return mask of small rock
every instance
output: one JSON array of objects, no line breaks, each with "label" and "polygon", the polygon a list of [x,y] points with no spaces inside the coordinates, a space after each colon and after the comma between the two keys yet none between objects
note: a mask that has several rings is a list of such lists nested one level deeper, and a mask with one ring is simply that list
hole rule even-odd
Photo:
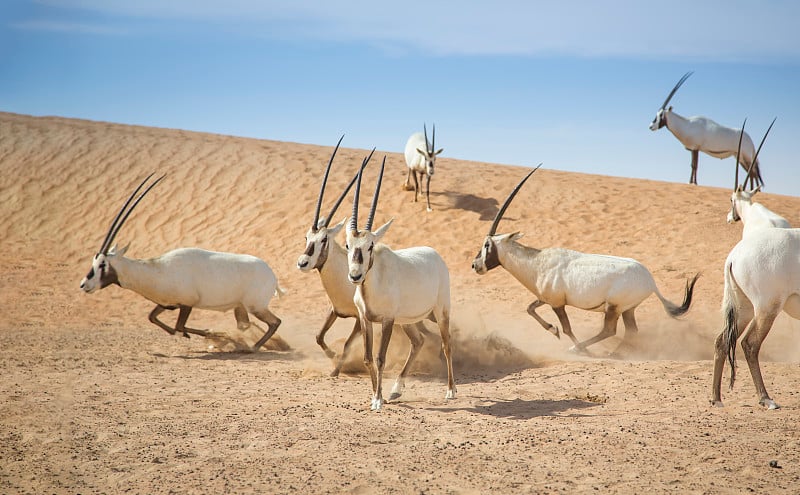
[{"label": "small rock", "polygon": [[779,465],[777,460],[772,460],[768,463],[771,468],[782,469],[782,466]]}]

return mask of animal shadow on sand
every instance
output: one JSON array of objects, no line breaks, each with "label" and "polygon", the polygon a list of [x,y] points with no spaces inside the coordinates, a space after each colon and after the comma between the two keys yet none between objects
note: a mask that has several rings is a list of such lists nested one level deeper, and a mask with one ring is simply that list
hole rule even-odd
[{"label": "animal shadow on sand", "polygon": [[446,205],[452,208],[475,212],[480,215],[479,220],[488,221],[492,220],[498,211],[498,201],[494,198],[483,198],[475,195],[452,191],[446,191],[442,192],[432,192],[431,197],[442,196],[446,198]]},{"label": "animal shadow on sand", "polygon": [[506,400],[486,399],[487,405],[481,405],[459,408],[455,407],[445,408],[435,407],[430,410],[449,412],[463,411],[496,417],[517,420],[524,420],[546,416],[584,417],[588,415],[575,412],[601,405],[601,403],[590,400],[574,399],[546,400],[528,400],[518,399]]}]

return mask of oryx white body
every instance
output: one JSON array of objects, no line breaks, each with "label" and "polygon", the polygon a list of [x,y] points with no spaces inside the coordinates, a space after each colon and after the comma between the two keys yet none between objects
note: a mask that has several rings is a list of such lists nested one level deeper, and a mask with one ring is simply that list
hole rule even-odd
[{"label": "oryx white body", "polygon": [[[536,309],[543,304],[550,305],[558,317],[564,332],[573,342],[576,350],[584,350],[587,346],[612,336],[616,333],[618,319],[621,315],[626,329],[625,340],[638,332],[634,314],[635,309],[644,299],[655,293],[670,316],[683,315],[690,307],[693,288],[698,276],[688,283],[683,304],[678,306],[665,299],[659,291],[651,274],[642,264],[632,259],[605,255],[587,254],[563,248],[534,249],[523,245],[516,241],[522,236],[518,233],[506,234],[495,234],[498,224],[511,201],[525,182],[539,167],[537,167],[526,175],[509,195],[496,215],[488,234],[472,265],[473,270],[481,275],[500,265],[538,298],[528,308],[528,313],[547,330],[560,338],[559,329],[543,319],[536,313]],[[574,335],[565,309],[566,305],[604,313],[604,323],[602,331],[596,336],[580,343]]]},{"label": "oryx white body", "polygon": [[[124,257],[127,248],[118,251],[110,246],[122,225],[138,203],[160,179],[151,184],[128,210],[130,202],[149,178],[148,176],[133,193],[117,215],[98,253],[94,256],[91,269],[81,283],[81,288],[88,294],[113,284],[135,292],[156,304],[149,316],[150,321],[171,334],[179,332],[188,337],[189,333],[207,335],[208,331],[193,329],[185,326],[192,309],[197,308],[219,311],[227,311],[233,309],[239,328],[243,330],[250,327],[249,312],[269,325],[268,329],[253,349],[258,349],[274,334],[281,322],[279,318],[269,311],[268,306],[274,294],[282,292],[271,268],[261,259],[248,255],[216,252],[195,248],[178,248],[155,258],[141,260]],[[158,319],[158,315],[166,309],[181,309],[175,327],[170,327]]]},{"label": "oryx white body", "polygon": [[[427,212],[432,211],[430,203],[430,181],[435,172],[435,166],[436,156],[442,152],[442,149],[434,150],[435,138],[435,126],[434,129],[433,142],[428,142],[426,129],[424,133],[416,132],[411,135],[407,141],[404,152],[405,159],[408,170],[407,178],[404,187],[405,191],[413,189],[415,192],[414,201],[416,202],[421,191],[423,177],[426,177],[426,190]],[[414,185],[410,184],[413,178]]]},{"label": "oryx white body", "polygon": [[[728,158],[737,154],[737,145],[742,129],[729,128],[703,116],[684,117],[674,112],[671,106],[667,108],[668,103],[677,90],[692,73],[688,72],[681,78],[662,105],[649,127],[652,132],[666,126],[691,154],[691,169],[690,184],[697,184],[697,171],[700,151],[719,159]],[[751,188],[761,184],[760,173],[753,143],[749,135],[745,132],[742,144],[741,154],[737,159],[740,165],[751,174]]]},{"label": "oryx white body", "polygon": [[741,336],[742,346],[761,404],[773,410],[778,407],[767,393],[760,370],[759,353],[761,346],[778,314],[783,311],[795,319],[800,319],[800,229],[764,228],[742,238],[730,252],[724,264],[724,290],[722,308],[725,327],[716,340],[712,392],[712,404],[721,405],[721,381],[725,358],[728,358],[731,369],[731,387],[735,377],[735,350],[737,341]]},{"label": "oryx white body", "polygon": [[[449,330],[450,306],[449,272],[444,261],[436,251],[429,247],[417,247],[395,250],[379,243],[391,224],[391,220],[375,231],[371,230],[383,173],[382,166],[369,216],[363,230],[359,231],[357,227],[357,209],[360,186],[360,173],[357,185],[352,219],[347,231],[348,266],[348,278],[356,287],[354,302],[358,309],[364,340],[365,355],[364,360],[371,377],[373,389],[371,409],[380,410],[383,404],[382,380],[387,348],[390,341],[394,323],[401,324],[411,343],[411,350],[391,393],[390,400],[400,396],[404,385],[404,379],[423,344],[424,338],[415,324],[427,319],[434,319],[439,327],[442,340],[442,349],[447,363],[448,377],[447,399],[454,399],[456,391],[453,375]],[[382,331],[377,363],[373,363],[373,322],[381,323]]]}]

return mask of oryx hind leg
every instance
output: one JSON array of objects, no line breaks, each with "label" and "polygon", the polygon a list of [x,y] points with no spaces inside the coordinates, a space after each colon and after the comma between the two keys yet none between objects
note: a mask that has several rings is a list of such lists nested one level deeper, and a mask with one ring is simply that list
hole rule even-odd
[{"label": "oryx hind leg", "polygon": [[448,387],[445,398],[448,399],[454,399],[456,394],[456,387],[454,379],[454,375],[452,361],[451,343],[449,323],[449,313],[446,308],[441,315],[436,316],[437,323],[439,327],[442,343],[442,350],[445,356],[448,375]]},{"label": "oryx hind leg", "polygon": [[779,312],[777,308],[764,312],[758,311],[742,337],[742,346],[755,387],[759,396],[759,403],[769,409],[778,409],[779,407],[770,397],[764,384],[760,368],[759,357],[760,348],[764,340],[768,334]]},{"label": "oryx hind leg", "polygon": [[412,364],[416,358],[424,343],[424,336],[420,328],[425,329],[421,321],[410,325],[403,325],[402,327],[410,341],[410,349],[409,354],[401,371],[392,389],[389,400],[395,400],[401,396],[404,388],[404,381],[409,371]]},{"label": "oryx hind leg", "polygon": [[279,318],[268,309],[264,309],[253,313],[256,317],[268,325],[268,329],[251,350],[256,351],[265,343],[270,339],[277,330],[281,323],[281,319]]},{"label": "oryx hind leg", "polygon": [[[552,308],[559,320],[562,326],[562,330],[564,334],[568,336],[573,342],[573,344],[577,346],[579,343],[577,339],[572,331],[570,322],[567,315],[565,307],[561,306]],[[554,327],[556,331],[558,331],[557,327]],[[556,336],[560,338],[560,334]]]},{"label": "oryx hind leg", "polygon": [[246,309],[242,306],[237,306],[234,310],[234,315],[237,322],[237,327],[240,331],[244,331],[248,329],[251,325],[248,313]]},{"label": "oryx hind leg", "polygon": [[[715,340],[714,365],[712,383],[712,397],[711,402],[713,406],[722,407],[723,405],[721,397],[721,384],[725,361],[728,356],[728,351],[726,347],[726,329],[722,330]],[[754,316],[754,308],[748,299],[742,294],[738,294],[736,298],[738,306],[731,317],[735,319],[731,322],[738,328],[737,334],[748,327]],[[733,346],[738,345],[738,339],[730,344]],[[727,318],[727,314],[723,317]]]},{"label": "oryx hind leg", "polygon": [[418,202],[418,197],[420,186],[420,182],[418,179],[417,172],[412,170],[412,174],[414,182],[414,189],[415,193],[414,198],[414,202]]},{"label": "oryx hind leg", "polygon": [[615,335],[617,324],[620,314],[615,306],[607,304],[604,316],[604,322],[602,330],[595,336],[574,346],[574,350],[581,351],[585,351],[587,347],[591,345],[606,339]]}]

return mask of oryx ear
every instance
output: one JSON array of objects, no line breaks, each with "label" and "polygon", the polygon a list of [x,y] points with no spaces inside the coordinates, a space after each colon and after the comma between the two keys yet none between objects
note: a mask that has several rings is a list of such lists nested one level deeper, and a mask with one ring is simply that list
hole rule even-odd
[{"label": "oryx ear", "polygon": [[758,185],[756,188],[751,191],[751,195],[753,195],[761,191],[761,185]]},{"label": "oryx ear", "polygon": [[124,256],[130,246],[130,243],[129,243],[122,248],[118,250],[116,244],[113,245],[110,249],[108,253],[111,256]]},{"label": "oryx ear", "polygon": [[498,242],[514,241],[522,237],[523,235],[518,231],[516,232],[507,234],[503,234],[495,236]]},{"label": "oryx ear", "polygon": [[443,148],[441,148],[435,152],[434,155],[438,155],[443,152]]},{"label": "oryx ear", "polygon": [[393,218],[376,230],[374,232],[376,242],[377,241],[379,241],[383,236],[389,228],[391,224],[392,224],[394,219]]},{"label": "oryx ear", "polygon": [[343,227],[349,218],[350,217],[345,217],[344,219],[332,227],[328,227],[328,231],[331,236],[331,237],[335,237],[340,231]]},{"label": "oryx ear", "polygon": [[672,112],[673,108],[674,107],[670,105],[667,109],[668,112]]},{"label": "oryx ear", "polygon": [[420,154],[426,157],[427,155],[428,154],[424,151],[418,148],[416,148],[416,151]]}]

